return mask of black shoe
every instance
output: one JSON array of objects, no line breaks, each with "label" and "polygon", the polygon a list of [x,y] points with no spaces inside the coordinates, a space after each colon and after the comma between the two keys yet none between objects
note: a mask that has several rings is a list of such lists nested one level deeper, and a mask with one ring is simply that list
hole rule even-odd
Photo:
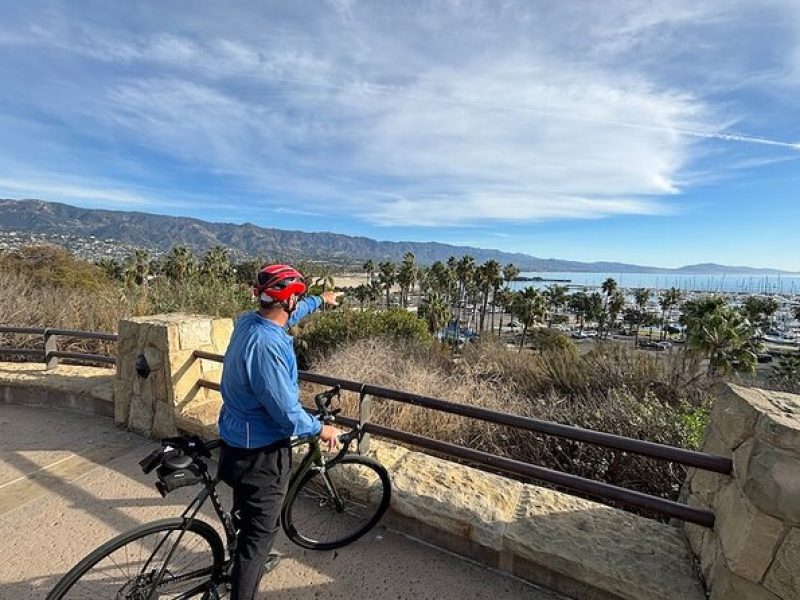
[{"label": "black shoe", "polygon": [[274,553],[270,553],[265,563],[262,573],[262,577],[266,575],[275,569],[282,558],[281,555]]}]

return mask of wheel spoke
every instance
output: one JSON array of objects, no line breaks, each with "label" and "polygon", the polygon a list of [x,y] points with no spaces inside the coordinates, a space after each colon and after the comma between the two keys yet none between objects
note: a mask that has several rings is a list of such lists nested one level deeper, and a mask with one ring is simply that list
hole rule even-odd
[{"label": "wheel spoke", "polygon": [[[388,506],[388,478],[375,463],[360,457],[348,456],[326,468],[325,472],[312,471],[306,477],[287,509],[288,530],[294,542],[306,547],[337,547],[355,540],[375,524]],[[368,492],[380,498],[380,502],[367,502]],[[337,498],[333,498],[331,490],[335,491]]]},{"label": "wheel spoke", "polygon": [[[114,599],[145,598],[152,587],[154,579],[164,570],[163,577],[159,583],[157,595],[159,599],[188,598],[195,593],[199,593],[211,580],[211,576],[220,565],[216,561],[222,559],[221,543],[213,530],[199,522],[193,522],[194,527],[182,532],[178,523],[148,530],[146,525],[141,532],[135,532],[108,547],[102,547],[96,551],[97,559],[90,562],[78,572],[71,571],[62,580],[64,587],[62,594],[48,597],[73,600],[93,598]],[[164,562],[174,549],[165,569]]]}]

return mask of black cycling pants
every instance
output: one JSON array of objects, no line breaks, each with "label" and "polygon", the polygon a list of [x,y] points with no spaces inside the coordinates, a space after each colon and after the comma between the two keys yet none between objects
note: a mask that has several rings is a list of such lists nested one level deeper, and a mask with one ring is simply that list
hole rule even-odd
[{"label": "black cycling pants", "polygon": [[259,449],[242,449],[222,444],[218,477],[233,488],[233,513],[238,516],[233,522],[239,531],[233,570],[231,600],[255,600],[264,565],[278,532],[281,507],[289,482],[291,470],[291,451],[287,444]]}]

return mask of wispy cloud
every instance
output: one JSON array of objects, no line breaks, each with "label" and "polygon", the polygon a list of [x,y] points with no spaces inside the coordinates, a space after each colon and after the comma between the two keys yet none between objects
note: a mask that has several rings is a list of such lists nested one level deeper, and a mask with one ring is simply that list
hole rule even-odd
[{"label": "wispy cloud", "polygon": [[[725,99],[725,91],[747,79],[749,59],[736,45],[736,35],[748,36],[747,20],[777,22],[775,41],[784,45],[800,39],[792,1],[771,0],[757,9],[745,1],[655,4],[615,0],[600,6],[482,2],[418,4],[413,9],[340,0],[319,5],[316,10],[240,7],[223,11],[199,4],[192,15],[181,15],[180,35],[168,24],[178,17],[162,6],[157,19],[142,13],[125,24],[102,11],[83,21],[56,9],[41,13],[17,10],[0,33],[0,57],[21,46],[51,66],[47,85],[23,65],[6,64],[4,81],[22,80],[14,91],[39,124],[107,144],[118,139],[152,159],[236,183],[239,193],[270,199],[276,213],[348,215],[374,224],[440,226],[567,219],[592,219],[631,214],[660,215],[676,210],[670,199],[692,181],[691,172],[707,144],[746,145],[776,153],[800,150],[798,141],[748,126],[765,122]],[[111,203],[145,206],[154,200],[108,178],[91,186],[92,161],[76,156],[74,140],[65,139],[62,152],[87,180],[80,185],[50,181],[28,190],[87,200],[104,197]],[[791,60],[760,46],[773,73],[791,73]],[[58,173],[58,150],[39,171]],[[771,80],[775,90],[793,86],[790,78]],[[752,165],[786,158],[750,155]],[[53,85],[58,93],[41,93]]]}]

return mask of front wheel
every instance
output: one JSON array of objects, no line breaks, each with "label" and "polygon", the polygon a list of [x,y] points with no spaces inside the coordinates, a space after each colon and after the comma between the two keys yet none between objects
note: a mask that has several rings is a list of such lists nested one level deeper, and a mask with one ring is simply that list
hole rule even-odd
[{"label": "front wheel", "polygon": [[[62,578],[48,595],[46,600],[73,600],[95,598],[122,600],[145,600],[149,598],[180,600],[206,597],[222,571],[224,560],[224,548],[220,537],[208,523],[195,520],[191,522],[183,535],[179,536],[186,523],[184,519],[174,518],[147,523],[122,534],[100,546],[82,560]],[[167,565],[162,578],[156,583],[166,560]]]},{"label": "front wheel", "polygon": [[356,455],[346,455],[339,460],[320,468],[315,467],[305,474],[292,496],[286,502],[281,514],[283,529],[290,540],[301,547],[318,550],[328,550],[338,548],[357,540],[377,524],[389,506],[391,494],[391,485],[387,471],[381,464],[371,459]]}]

